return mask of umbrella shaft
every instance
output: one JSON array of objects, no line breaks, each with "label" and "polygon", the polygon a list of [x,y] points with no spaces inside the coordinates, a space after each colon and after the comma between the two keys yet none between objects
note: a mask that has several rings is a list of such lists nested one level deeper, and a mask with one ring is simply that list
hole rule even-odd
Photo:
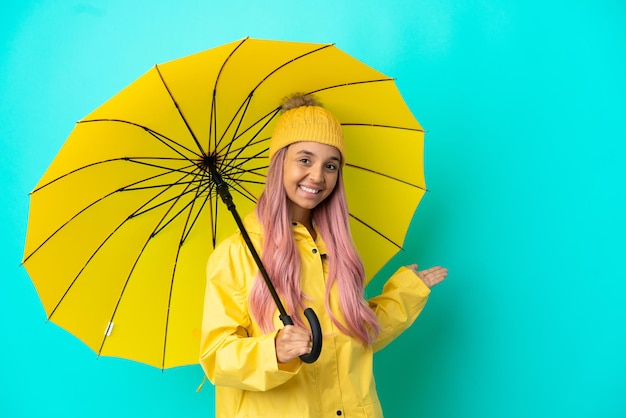
[{"label": "umbrella shaft", "polygon": [[253,257],[279,311],[281,320],[287,326],[286,321],[291,322],[289,325],[293,325],[289,316],[286,311],[275,289],[249,236],[237,211],[228,187],[217,170],[213,161],[209,159],[208,164],[209,170],[217,191],[225,205],[232,214],[248,247]]}]

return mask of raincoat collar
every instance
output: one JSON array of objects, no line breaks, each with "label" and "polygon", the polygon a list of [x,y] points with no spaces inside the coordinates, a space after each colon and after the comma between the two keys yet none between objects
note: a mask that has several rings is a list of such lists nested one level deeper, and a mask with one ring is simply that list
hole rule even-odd
[{"label": "raincoat collar", "polygon": [[[316,232],[316,239],[314,240],[304,225],[298,222],[292,221],[292,231],[294,238],[298,241],[304,240],[305,241],[309,241],[316,246],[321,256],[327,256],[327,251],[326,246],[317,225],[313,222],[313,226]],[[255,235],[260,238],[263,234],[263,228],[259,220],[255,211],[251,211],[243,220],[244,226],[249,235]]]}]

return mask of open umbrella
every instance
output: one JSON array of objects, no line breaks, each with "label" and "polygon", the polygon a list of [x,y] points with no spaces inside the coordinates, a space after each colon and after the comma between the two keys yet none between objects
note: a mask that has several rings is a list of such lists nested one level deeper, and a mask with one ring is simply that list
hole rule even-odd
[{"label": "open umbrella", "polygon": [[236,218],[218,195],[217,179],[222,179],[241,213],[251,212],[263,188],[268,162],[269,139],[283,98],[295,92],[314,94],[341,122],[345,134],[347,160],[344,171],[353,234],[370,278],[400,249],[413,214],[425,190],[423,167],[423,132],[391,79],[331,45],[245,39],[156,66],[78,122],[31,194],[29,219],[23,263],[35,286],[49,319],[79,338],[99,355],[127,358],[165,369],[198,362],[206,261],[216,243],[238,229]]}]

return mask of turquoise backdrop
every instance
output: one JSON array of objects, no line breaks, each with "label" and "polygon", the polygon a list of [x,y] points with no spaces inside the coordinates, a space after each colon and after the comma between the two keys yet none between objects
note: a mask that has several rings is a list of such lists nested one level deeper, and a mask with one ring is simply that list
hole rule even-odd
[{"label": "turquoise backdrop", "polygon": [[129,361],[97,357],[74,337],[49,322],[21,262],[31,191],[77,121],[155,64],[246,37],[332,43],[394,78],[417,118],[426,129],[426,175],[429,190],[416,213],[403,251],[375,279],[367,293],[375,294],[389,271],[414,260],[424,267],[440,263],[450,268],[449,280],[435,289],[425,311],[412,328],[376,357],[375,370],[386,417],[502,418],[531,417],[626,417],[625,213],[624,172],[626,104],[626,3],[616,0],[525,1],[483,0],[319,0],[313,3],[275,1],[35,0],[5,3],[0,14],[0,168],[2,225],[0,313],[3,322],[0,347],[0,417],[212,417],[215,395],[210,383],[196,394],[203,375],[198,365],[162,371]]}]

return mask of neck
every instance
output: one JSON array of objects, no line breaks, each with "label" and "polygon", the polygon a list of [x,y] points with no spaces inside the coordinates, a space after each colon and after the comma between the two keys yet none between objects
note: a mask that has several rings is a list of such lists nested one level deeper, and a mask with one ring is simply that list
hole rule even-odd
[{"label": "neck", "polygon": [[292,208],[290,212],[290,217],[292,221],[298,222],[305,226],[313,238],[314,240],[316,237],[315,230],[314,230],[312,221],[311,210],[299,208],[297,209]]}]

